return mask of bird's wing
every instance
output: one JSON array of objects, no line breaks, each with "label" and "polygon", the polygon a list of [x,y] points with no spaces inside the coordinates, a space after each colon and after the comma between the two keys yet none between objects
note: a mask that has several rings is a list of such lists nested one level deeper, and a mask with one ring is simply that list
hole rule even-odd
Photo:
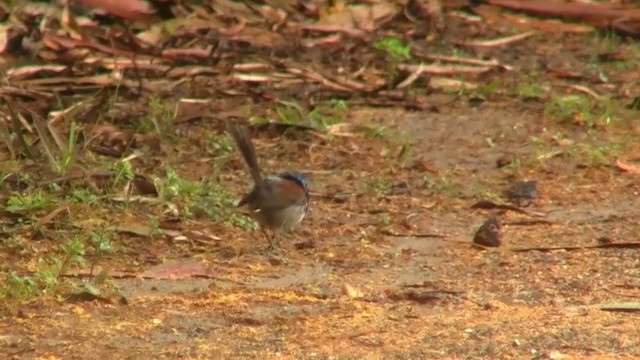
[{"label": "bird's wing", "polygon": [[307,195],[304,188],[295,182],[291,180],[271,176],[264,179],[263,180],[262,194],[260,196],[260,206],[263,211],[277,211],[292,206],[303,206],[307,201]]}]

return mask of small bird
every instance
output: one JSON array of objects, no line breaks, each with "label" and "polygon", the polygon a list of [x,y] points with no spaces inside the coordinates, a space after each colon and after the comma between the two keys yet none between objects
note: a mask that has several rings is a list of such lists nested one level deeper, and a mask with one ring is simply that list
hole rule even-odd
[{"label": "small bird", "polygon": [[[228,132],[234,140],[244,159],[254,182],[254,188],[239,201],[238,207],[247,205],[252,215],[259,223],[265,235],[269,241],[268,249],[272,251],[279,249],[278,237],[282,231],[289,231],[295,228],[301,222],[308,212],[309,199],[307,178],[301,173],[296,171],[289,171],[269,176],[263,177],[260,171],[252,142],[247,129],[228,120],[226,124]],[[273,233],[270,237],[268,230]]]}]

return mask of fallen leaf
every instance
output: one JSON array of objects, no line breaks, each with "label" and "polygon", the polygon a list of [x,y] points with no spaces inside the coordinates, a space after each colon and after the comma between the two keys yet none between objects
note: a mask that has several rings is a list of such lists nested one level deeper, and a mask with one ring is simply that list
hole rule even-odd
[{"label": "fallen leaf", "polygon": [[623,172],[627,172],[636,175],[640,175],[640,168],[634,165],[625,163],[618,159],[617,158],[615,165],[617,169]]},{"label": "fallen leaf", "polygon": [[349,284],[344,282],[343,287],[344,294],[351,298],[362,298],[363,294],[360,290],[355,288]]},{"label": "fallen leaf", "polygon": [[11,81],[15,81],[27,79],[37,77],[50,77],[54,75],[57,76],[70,73],[69,67],[62,65],[33,65],[27,66],[16,67],[9,69],[6,73],[7,79]]},{"label": "fallen leaf", "polygon": [[99,8],[111,14],[119,16],[125,19],[134,21],[148,19],[154,12],[150,5],[146,1],[136,0],[75,0],[78,2],[94,7]]}]

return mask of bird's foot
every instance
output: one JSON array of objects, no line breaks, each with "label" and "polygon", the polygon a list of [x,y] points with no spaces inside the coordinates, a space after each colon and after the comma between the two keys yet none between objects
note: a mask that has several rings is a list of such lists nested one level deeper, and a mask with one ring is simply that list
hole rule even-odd
[{"label": "bird's foot", "polygon": [[285,254],[283,254],[282,249],[279,248],[275,249],[272,248],[268,253],[268,258],[271,264],[274,265],[286,265],[288,262],[287,258]]},{"label": "bird's foot", "polygon": [[286,253],[279,245],[277,242],[270,242],[270,243],[266,250],[267,250],[268,255],[269,259],[272,264],[287,264]]}]

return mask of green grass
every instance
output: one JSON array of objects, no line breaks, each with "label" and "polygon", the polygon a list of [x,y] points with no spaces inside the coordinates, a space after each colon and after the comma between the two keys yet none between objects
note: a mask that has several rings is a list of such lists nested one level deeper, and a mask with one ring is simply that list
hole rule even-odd
[{"label": "green grass", "polygon": [[457,187],[452,181],[448,173],[445,173],[439,176],[435,176],[427,172],[422,178],[423,188],[444,194],[450,197],[455,197],[459,196],[461,192]]},{"label": "green grass", "polygon": [[[60,300],[79,292],[97,296],[103,294],[102,289],[112,285],[105,280],[109,274],[101,272],[88,282],[72,275],[79,270],[86,272],[99,262],[119,251],[128,243],[120,243],[122,227],[129,217],[141,218],[148,223],[151,237],[161,234],[160,223],[168,212],[184,218],[206,219],[224,226],[234,226],[250,230],[258,229],[257,223],[236,208],[238,193],[229,189],[227,183],[220,183],[214,173],[210,179],[190,180],[174,169],[185,156],[163,158],[166,164],[145,174],[153,179],[160,198],[148,201],[131,196],[132,182],[141,171],[138,160],[118,160],[84,151],[81,146],[83,133],[82,124],[69,120],[64,128],[55,128],[59,133],[53,134],[48,128],[45,120],[41,119],[37,126],[26,139],[35,156],[25,161],[25,150],[14,145],[13,159],[6,162],[0,173],[0,187],[3,209],[12,215],[0,222],[0,232],[5,251],[10,253],[12,263],[4,272],[0,272],[0,308],[42,299]],[[158,99],[150,99],[148,116],[139,123],[139,132],[146,132],[167,136],[175,123],[175,107]],[[343,121],[346,114],[346,101],[335,100],[323,102],[308,112],[300,109],[302,115],[289,120],[325,127]],[[210,157],[214,167],[219,166],[236,151],[229,137],[213,133],[206,140],[202,158]],[[5,147],[4,140],[15,140],[14,134],[3,132],[0,146]],[[74,175],[61,182],[51,182],[52,178],[63,177],[71,171]],[[75,177],[75,171],[81,168],[84,173],[98,176]],[[114,174],[110,178],[100,175],[107,168]],[[125,211],[123,216],[122,197],[125,191]],[[146,154],[141,154],[155,160],[157,154]],[[283,107],[294,108],[290,103]],[[31,142],[37,136],[39,141]]]},{"label": "green grass", "polygon": [[371,138],[385,138],[389,136],[390,132],[384,125],[379,125],[372,128],[368,128],[366,132],[365,131],[365,136]]},{"label": "green grass", "polygon": [[75,281],[65,275],[72,275],[76,270],[87,267],[87,262],[91,261],[91,270],[95,267],[96,262],[105,255],[113,252],[112,239],[114,235],[111,231],[78,231],[60,244],[57,248],[50,246],[48,251],[37,260],[32,271],[19,271],[15,270],[0,274],[0,304],[4,305],[4,309],[12,309],[17,305],[27,303],[38,298],[48,298],[59,299],[80,294],[89,294],[94,296],[101,296],[105,295],[107,273],[103,270],[88,281],[81,282]]},{"label": "green grass", "polygon": [[382,230],[388,227],[391,223],[391,217],[389,213],[385,212],[379,214],[377,223],[376,228],[377,226],[378,231]]},{"label": "green grass", "polygon": [[[104,272],[98,274],[89,282],[80,282],[73,277],[68,276],[78,269],[91,269],[107,255],[114,253],[118,247],[116,230],[110,224],[119,222],[118,216],[123,210],[116,203],[108,201],[133,179],[134,169],[129,161],[115,161],[112,167],[114,174],[111,184],[106,184],[106,194],[99,195],[90,187],[74,187],[62,189],[52,185],[36,186],[31,182],[28,190],[8,192],[5,210],[15,214],[15,221],[0,223],[0,231],[9,237],[4,241],[6,250],[36,258],[28,267],[24,265],[25,256],[18,257],[12,270],[0,274],[0,306],[5,308],[43,298],[59,299],[78,294],[101,296],[114,286],[106,280],[108,274]],[[226,186],[208,180],[194,181],[186,179],[173,170],[168,169],[165,176],[157,177],[155,184],[159,194],[159,203],[145,203],[131,202],[126,206],[135,207],[136,212],[147,213],[151,237],[160,234],[161,208],[184,218],[202,218],[211,219],[225,226],[235,226],[250,230],[257,229],[257,223],[236,209],[237,195],[228,191]],[[28,240],[23,239],[24,235],[38,231],[33,225],[62,205],[69,210],[61,215],[56,215],[55,221],[43,226],[42,232],[47,238],[46,251],[42,251],[40,246],[31,246]],[[102,224],[90,229],[81,225],[88,215]]]},{"label": "green grass", "polygon": [[615,31],[611,30],[606,30],[603,32],[596,32],[593,38],[592,43],[596,54],[600,52],[609,53],[617,53],[623,43],[623,38],[616,33]]},{"label": "green grass", "polygon": [[383,176],[377,176],[376,178],[366,181],[366,188],[375,192],[379,196],[383,196],[391,194],[393,188],[393,184],[394,184],[393,180],[387,177]]},{"label": "green grass", "polygon": [[[275,112],[279,122],[286,124],[303,126],[312,128],[320,131],[324,131],[330,126],[344,122],[348,109],[346,100],[335,99],[324,101],[316,105],[313,109],[309,110],[302,106],[298,101],[279,100],[275,107]],[[269,118],[263,117],[254,117],[249,120],[254,123],[262,124],[270,122]]]},{"label": "green grass", "polygon": [[[1,223],[0,231],[8,236],[4,243],[7,250],[20,254],[31,254],[35,259],[28,267],[24,265],[25,256],[18,257],[12,270],[0,274],[0,307],[14,310],[16,305],[46,298],[60,299],[80,294],[84,296],[105,296],[107,290],[115,290],[110,282],[106,281],[108,274],[102,271],[88,282],[81,282],[71,275],[79,269],[91,269],[107,255],[114,253],[118,247],[116,230],[107,223],[118,222],[118,214],[122,212],[116,203],[104,200],[108,199],[133,178],[134,171],[129,161],[116,161],[112,167],[114,174],[111,186],[107,183],[106,194],[97,195],[91,187],[66,188],[64,192],[54,186],[41,186],[23,191],[14,191],[8,194],[6,210],[16,215],[14,222]],[[160,234],[161,207],[184,218],[208,218],[227,226],[234,226],[254,230],[258,225],[250,218],[241,214],[236,208],[237,196],[229,192],[225,186],[205,180],[193,181],[183,178],[175,171],[168,169],[165,176],[156,179],[156,187],[160,195],[160,203],[143,203],[131,202],[128,206],[136,206],[135,210],[153,214],[148,217],[151,237]],[[58,214],[55,223],[49,222],[42,230],[47,238],[46,251],[40,250],[41,246],[33,246],[22,236],[37,231],[32,225],[62,205],[68,209],[63,220]],[[107,224],[93,228],[79,227],[82,222],[77,220],[92,217],[100,222],[103,214]]]},{"label": "green grass", "polygon": [[598,100],[591,99],[585,95],[579,94],[570,94],[572,95],[559,96],[552,99],[547,103],[545,110],[545,115],[561,123],[571,123],[585,126],[589,130],[606,128],[613,123],[622,119],[621,113],[624,107],[611,97],[604,97]]},{"label": "green grass", "polygon": [[613,144],[611,145],[605,145],[588,147],[585,151],[586,157],[590,165],[595,167],[602,166],[609,166],[615,162],[615,158],[621,154],[623,149],[623,145],[619,144]]},{"label": "green grass", "polygon": [[190,218],[205,218],[239,227],[246,229],[257,229],[257,224],[252,220],[238,213],[236,207],[237,197],[228,191],[226,187],[221,184],[212,183],[208,180],[194,181],[182,178],[173,169],[167,169],[165,178],[156,178],[155,184],[160,198],[163,202],[167,211],[175,215]]},{"label": "green grass", "polygon": [[112,183],[113,188],[117,188],[124,185],[129,182],[135,178],[135,174],[132,163],[128,161],[118,161],[114,163],[113,162],[111,170],[114,172],[113,181],[113,185]]},{"label": "green grass", "polygon": [[374,47],[384,52],[387,63],[387,80],[390,89],[399,81],[398,76],[399,72],[398,69],[398,65],[403,62],[413,59],[411,46],[402,42],[400,39],[393,37],[388,37],[386,38],[379,39],[374,43]]},{"label": "green grass", "polygon": [[73,164],[76,158],[76,149],[80,130],[75,121],[72,121],[70,125],[68,139],[66,147],[62,149],[62,153],[58,161],[56,167],[59,173],[66,174]]},{"label": "green grass", "polygon": [[478,198],[488,200],[495,201],[500,201],[502,197],[501,198],[500,194],[491,189],[490,187],[477,184],[472,187],[474,193],[478,194]]},{"label": "green grass", "polygon": [[476,96],[481,97],[479,98],[485,99],[494,94],[498,94],[501,93],[504,86],[500,80],[493,80],[493,81],[489,83],[484,85],[479,89],[476,91]]},{"label": "green grass", "polygon": [[76,188],[71,190],[70,194],[68,196],[68,200],[78,202],[89,205],[97,205],[100,200],[99,196],[89,189],[85,188]]},{"label": "green grass", "polygon": [[386,144],[381,150],[380,154],[386,161],[394,162],[389,165],[397,165],[397,161],[399,160],[403,163],[410,160],[413,151],[413,147],[410,135],[405,133],[390,129],[382,125],[371,127],[363,127],[364,131],[359,131],[365,136],[369,138],[380,138],[386,140]]},{"label": "green grass", "polygon": [[[11,107],[9,108],[13,125],[11,128],[4,128],[0,130],[1,140],[14,158],[18,159],[20,154],[36,161],[41,161],[40,156],[44,157],[51,170],[60,175],[65,175],[74,164],[76,159],[76,150],[81,129],[72,118],[69,122],[69,127],[66,136],[62,130],[57,127],[49,126],[48,121],[42,118],[37,114],[33,113],[31,121],[32,125],[29,129],[24,129],[22,124],[28,122],[23,116],[17,112]],[[33,133],[37,137],[37,141],[25,137],[25,133]],[[14,142],[13,138],[19,138],[20,148],[14,146]],[[34,154],[41,154],[39,157]]]},{"label": "green grass", "polygon": [[84,264],[85,260],[86,250],[84,243],[79,237],[72,237],[61,244],[58,249],[51,254],[40,258],[37,262],[35,271],[31,274],[25,275],[20,275],[14,271],[4,274],[4,278],[0,283],[0,300],[6,305],[27,301],[36,296],[55,296],[68,294],[70,290],[75,288],[74,284],[61,276],[79,266]]},{"label": "green grass", "polygon": [[579,116],[583,119],[590,118],[592,109],[590,101],[585,95],[579,94],[572,94],[570,95],[560,96],[552,98],[547,104],[545,110],[545,115],[546,115],[560,122],[577,121]]},{"label": "green grass", "polygon": [[516,85],[515,89],[509,92],[519,98],[526,100],[530,100],[534,99],[539,100],[545,97],[545,95],[549,92],[549,88],[540,75],[539,69],[534,68],[527,74],[520,77]]},{"label": "green grass", "polygon": [[8,198],[5,210],[12,213],[28,213],[43,209],[54,203],[54,196],[50,195],[40,189],[35,191],[23,193],[22,194],[18,193],[12,195]]},{"label": "green grass", "polygon": [[411,46],[405,44],[400,40],[391,36],[386,38],[380,39],[375,42],[374,47],[383,51],[391,58],[393,62],[399,62],[404,60],[408,60],[412,58]]},{"label": "green grass", "polygon": [[137,131],[143,133],[154,133],[160,136],[167,136],[171,134],[171,130],[174,124],[177,113],[177,105],[171,102],[167,102],[166,100],[155,97],[151,97],[149,100],[147,116],[141,119],[138,126]]},{"label": "green grass", "polygon": [[230,137],[225,134],[220,134],[212,132],[207,132],[205,135],[205,144],[206,153],[210,156],[217,158],[231,154],[236,151],[234,144]]}]

